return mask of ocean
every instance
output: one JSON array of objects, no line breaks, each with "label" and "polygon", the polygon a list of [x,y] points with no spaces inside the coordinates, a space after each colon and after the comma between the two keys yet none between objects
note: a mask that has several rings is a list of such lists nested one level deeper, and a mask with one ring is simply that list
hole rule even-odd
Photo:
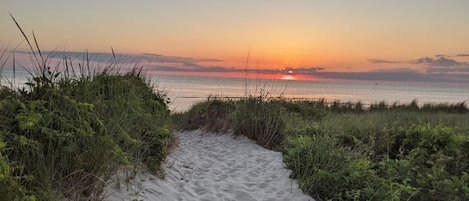
[{"label": "ocean", "polygon": [[[416,99],[420,104],[429,103],[450,103],[469,102],[469,80],[467,83],[405,82],[371,81],[329,80],[306,81],[304,80],[270,80],[254,79],[232,78],[198,77],[167,75],[146,75],[155,86],[156,90],[163,90],[171,100],[169,106],[172,112],[180,112],[187,111],[194,104],[205,100],[210,96],[239,98],[245,96],[245,94],[254,96],[265,95],[272,97],[279,97],[314,100],[323,98],[328,101],[332,101],[337,100],[345,102],[350,101],[354,102],[361,101],[364,105],[384,101],[389,104],[397,103],[409,103]],[[18,87],[24,87],[24,84],[30,76],[26,71],[18,71],[12,80],[13,74],[9,71],[2,71],[3,78],[1,84],[8,87],[12,84]]]},{"label": "ocean", "polygon": [[166,92],[171,101],[170,108],[173,112],[178,112],[187,111],[195,103],[205,100],[210,96],[227,97],[242,97],[246,94],[255,96],[262,95],[267,95],[271,97],[277,97],[281,96],[286,98],[307,99],[313,100],[323,98],[329,101],[339,100],[344,102],[349,101],[355,102],[360,101],[364,104],[369,104],[384,101],[389,104],[396,103],[409,103],[416,99],[420,104],[427,103],[457,103],[465,101],[469,102],[469,83],[441,83],[405,82],[361,81],[333,80],[308,81],[298,80],[266,80],[233,78],[196,77],[165,75],[148,75],[157,88]]}]

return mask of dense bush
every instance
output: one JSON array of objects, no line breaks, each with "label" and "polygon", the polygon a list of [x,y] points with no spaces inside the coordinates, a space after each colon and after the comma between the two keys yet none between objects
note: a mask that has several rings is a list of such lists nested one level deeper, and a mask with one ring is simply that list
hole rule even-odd
[{"label": "dense bush", "polygon": [[439,200],[467,200],[469,195],[469,136],[457,133],[451,129],[446,127],[440,127],[417,126],[408,130],[402,131],[396,135],[393,148],[400,153],[394,156],[398,160],[403,160],[407,162],[411,168],[408,168],[407,174],[401,174],[402,180],[408,180],[408,184],[416,187],[418,191],[415,196],[415,200],[426,200],[430,199]]},{"label": "dense bush", "polygon": [[232,124],[231,115],[235,107],[235,103],[230,100],[223,100],[216,97],[209,97],[206,101],[200,102],[192,106],[192,107],[189,111],[182,113],[177,113],[172,115],[173,122],[176,126],[177,129],[189,130],[202,129],[213,132],[223,132],[232,129]]},{"label": "dense bush", "polygon": [[75,99],[92,104],[94,109],[99,117],[104,123],[108,132],[113,134],[115,140],[123,150],[131,155],[130,160],[135,161],[142,160],[151,170],[156,172],[160,171],[160,163],[164,160],[165,154],[164,150],[165,140],[170,137],[169,125],[169,112],[165,95],[160,92],[154,92],[153,87],[149,84],[140,76],[138,71],[134,71],[124,75],[110,75],[105,72],[94,76],[92,80],[86,79],[81,79],[74,83],[70,90],[68,84],[65,92]]},{"label": "dense bush", "polygon": [[388,105],[384,100],[378,103],[374,103],[370,105],[369,111],[391,111],[389,110],[396,111],[419,111],[432,112],[437,113],[435,112],[456,113],[468,113],[469,111],[466,105],[466,102],[452,103],[454,104],[444,103],[440,103],[436,104],[430,103],[424,103],[423,105],[419,104],[417,100],[414,100],[408,104],[400,104],[396,102],[390,105]]},{"label": "dense bush", "polygon": [[301,118],[311,120],[318,120],[322,118],[326,115],[327,105],[325,105],[325,101],[324,100],[314,101],[291,101],[284,99],[282,99],[277,101],[281,104],[279,105],[284,108],[287,115],[290,114],[296,114],[300,116]]},{"label": "dense bush", "polygon": [[301,188],[306,192],[321,200],[394,200],[406,197],[412,194],[414,190],[411,186],[407,186],[388,179],[380,177],[372,161],[369,160],[340,143],[340,139],[315,128],[298,129],[298,136],[290,139],[286,145],[284,153],[284,160],[288,167],[293,171],[291,177],[298,179]]},{"label": "dense bush", "polygon": [[368,132],[372,135],[373,130],[357,128],[351,136],[355,136],[359,138],[349,138],[348,142],[355,141],[351,147],[349,143],[344,143],[344,135],[318,126],[301,129],[297,129],[296,135],[291,136],[284,150],[284,160],[288,167],[293,170],[292,177],[298,179],[302,189],[319,199],[336,200],[467,200],[469,193],[469,177],[467,173],[469,169],[469,138],[467,133],[461,134],[448,127],[440,126],[413,126],[395,128],[379,132],[383,140],[361,141],[360,132]]},{"label": "dense bush", "polygon": [[52,72],[44,67],[26,83],[28,88],[18,91],[2,88],[0,103],[0,167],[0,200],[57,200],[61,199],[78,200],[99,200],[106,181],[119,167],[136,168],[135,164],[142,162],[151,170],[158,171],[165,158],[165,143],[171,136],[168,126],[169,115],[164,94],[154,92],[152,87],[135,71],[125,75],[103,73],[90,76],[75,77],[59,76],[59,72]]},{"label": "dense bush", "polygon": [[285,123],[283,118],[284,110],[279,102],[273,99],[266,99],[262,97],[249,97],[241,100],[237,103],[237,107],[234,116],[235,121],[234,132],[235,135],[244,135],[257,142],[257,144],[269,149],[277,149],[281,148],[285,135]]},{"label": "dense bush", "polygon": [[9,161],[1,154],[6,152],[6,144],[2,141],[3,137],[3,132],[0,132],[0,196],[0,200],[9,200],[28,201],[32,201],[36,200],[29,190],[26,189],[20,182],[21,180],[31,178],[29,177],[15,175],[21,167],[17,165],[9,163]]}]

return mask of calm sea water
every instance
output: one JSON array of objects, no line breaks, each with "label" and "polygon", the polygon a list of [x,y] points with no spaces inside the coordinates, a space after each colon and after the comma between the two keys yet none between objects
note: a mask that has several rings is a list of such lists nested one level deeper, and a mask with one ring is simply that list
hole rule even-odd
[{"label": "calm sea water", "polygon": [[257,95],[269,93],[270,96],[276,97],[281,95],[288,98],[296,98],[315,99],[324,98],[327,100],[354,101],[360,101],[365,104],[379,102],[383,100],[390,104],[395,102],[404,103],[409,103],[415,99],[420,103],[455,103],[464,101],[469,102],[469,82],[461,84],[445,83],[394,82],[365,81],[309,81],[287,80],[264,80],[248,79],[246,84],[245,79],[235,78],[190,77],[184,76],[150,76],[153,82],[157,84],[158,88],[166,91],[171,100],[170,107],[172,111],[186,111],[195,103],[205,100],[209,96],[234,97],[242,97],[246,92],[250,95]]},{"label": "calm sea water", "polygon": [[[246,94],[255,96],[267,94],[272,97],[282,96],[288,98],[296,98],[315,99],[324,98],[329,101],[337,100],[344,101],[360,101],[365,104],[379,102],[383,100],[390,104],[395,102],[404,103],[409,103],[415,99],[420,103],[455,103],[464,101],[469,102],[469,82],[456,84],[454,83],[432,83],[410,82],[350,81],[309,81],[287,80],[265,80],[233,78],[194,77],[182,76],[152,75],[148,75],[157,88],[166,92],[171,100],[170,109],[175,112],[186,111],[195,103],[205,100],[208,96],[231,97],[242,97]],[[14,82],[9,84],[4,78],[0,84],[9,86],[11,84],[22,87],[27,80],[29,74],[23,71],[17,71],[14,80],[12,72],[6,71],[2,71],[2,77]]]}]

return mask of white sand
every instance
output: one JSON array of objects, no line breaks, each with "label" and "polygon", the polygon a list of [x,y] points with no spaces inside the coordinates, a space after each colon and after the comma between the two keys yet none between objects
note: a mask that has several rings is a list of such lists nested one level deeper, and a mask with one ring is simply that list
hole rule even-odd
[{"label": "white sand", "polygon": [[121,183],[119,189],[115,183],[107,186],[105,190],[106,200],[112,201],[125,200],[191,201],[292,201],[314,201],[311,197],[302,193],[296,181],[289,179],[290,170],[284,169],[281,152],[276,152],[265,149],[243,136],[235,137],[229,134],[211,134],[200,131],[190,131],[176,134],[180,142],[179,146],[169,155],[165,168],[167,174],[164,181],[148,173],[139,173],[130,188]]}]

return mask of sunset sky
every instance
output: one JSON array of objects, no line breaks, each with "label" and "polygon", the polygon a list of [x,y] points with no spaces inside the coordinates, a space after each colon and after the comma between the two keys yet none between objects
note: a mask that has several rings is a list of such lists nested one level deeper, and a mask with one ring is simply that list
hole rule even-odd
[{"label": "sunset sky", "polygon": [[[269,74],[291,74],[299,77],[304,76],[328,79],[365,79],[408,81],[446,81],[469,82],[469,0],[394,0],[390,1],[368,0],[293,0],[289,1],[271,0],[228,1],[204,0],[185,1],[181,0],[163,1],[148,0],[130,1],[125,0],[75,1],[43,0],[39,1],[1,0],[0,5],[0,49],[13,49],[22,42],[22,37],[11,18],[9,12],[17,19],[27,34],[34,32],[42,49],[46,51],[63,52],[63,54],[48,54],[52,56],[77,55],[87,50],[92,58],[99,60],[110,53],[112,47],[122,61],[139,63],[149,70],[163,74],[236,75],[244,68],[249,55],[248,67],[253,71]],[[28,47],[23,43],[16,49],[21,52]]]}]

